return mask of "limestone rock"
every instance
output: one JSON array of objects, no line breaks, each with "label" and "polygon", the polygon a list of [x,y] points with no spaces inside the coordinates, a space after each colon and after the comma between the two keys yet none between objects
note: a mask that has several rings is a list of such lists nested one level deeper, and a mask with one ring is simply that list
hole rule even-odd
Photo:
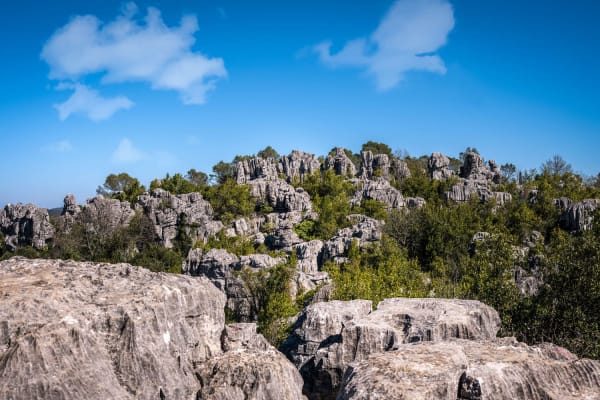
[{"label": "limestone rock", "polygon": [[410,177],[411,173],[406,162],[397,158],[391,160],[390,171],[391,176],[398,180]]},{"label": "limestone rock", "polygon": [[341,334],[345,322],[368,315],[371,311],[372,306],[371,301],[363,300],[346,301],[335,301],[312,304],[306,308],[294,325],[291,335],[282,346],[282,350],[293,363],[297,366],[304,378],[304,392],[308,394],[310,399],[335,398],[335,388],[339,387],[341,377],[343,373],[343,366],[334,360],[324,359],[320,366],[314,356],[322,345],[331,346],[341,341]]},{"label": "limestone rock", "polygon": [[580,232],[586,230],[591,229],[593,222],[595,212],[600,204],[600,199],[586,199],[579,202],[569,204],[560,215],[559,222],[561,228],[573,232]]},{"label": "limestone rock", "polygon": [[251,190],[251,194],[256,198],[264,201],[272,207],[276,212],[304,211],[308,211],[312,209],[310,201],[310,195],[301,188],[295,188],[283,180],[278,178],[272,179],[259,178],[248,182]]},{"label": "limestone rock", "polygon": [[385,222],[361,215],[349,215],[348,218],[355,222],[352,226],[339,230],[335,236],[324,243],[322,254],[322,262],[332,259],[343,257],[352,244],[353,240],[357,240],[359,247],[367,246],[381,239],[382,228]]},{"label": "limestone rock", "polygon": [[196,399],[209,400],[244,400],[248,399],[265,400],[278,400],[282,399],[297,400],[306,399],[302,394],[302,378],[292,364],[260,335],[256,334],[256,324],[234,324],[226,327],[223,334],[223,347],[226,352],[196,366],[195,373],[203,388],[196,395]]},{"label": "limestone rock", "polygon": [[361,156],[359,176],[363,178],[370,179],[376,176],[381,177],[385,179],[389,179],[391,170],[391,163],[388,156],[385,154],[374,154],[370,151],[361,151],[360,157]]},{"label": "limestone rock", "polygon": [[10,251],[14,251],[18,245],[32,246],[40,251],[53,238],[55,230],[50,221],[47,209],[41,208],[31,204],[24,205],[20,203],[15,205],[7,204],[0,212],[0,231],[5,237],[5,245]]},{"label": "limestone rock", "polygon": [[433,152],[428,160],[428,170],[430,178],[434,180],[443,180],[454,176],[455,172],[449,168],[450,162],[448,157],[442,153],[438,152]]},{"label": "limestone rock", "polygon": [[502,206],[511,201],[512,201],[512,196],[510,193],[506,192],[492,192],[492,197],[495,198],[496,202],[497,205]]},{"label": "limestone rock", "polygon": [[2,299],[0,316],[0,398],[7,399],[166,399],[191,399],[201,387],[193,374],[194,365],[221,354],[221,333],[223,329],[225,297],[207,279],[153,272],[126,264],[115,265],[53,260],[30,260],[16,257],[0,263],[0,295]]},{"label": "limestone rock", "polygon": [[451,200],[457,202],[465,202],[470,200],[474,195],[481,201],[488,201],[493,195],[488,186],[487,181],[477,181],[465,180],[456,184],[451,187],[450,191],[444,193],[444,200]]},{"label": "limestone rock", "polygon": [[101,195],[99,195],[91,199],[88,199],[79,216],[79,221],[85,224],[91,223],[94,224],[100,222],[108,228],[113,229],[124,226],[127,226],[135,213],[128,201],[121,201],[117,199],[107,198]]},{"label": "limestone rock", "polygon": [[173,241],[177,236],[179,230],[183,230],[190,236],[193,241],[205,240],[219,232],[224,227],[221,222],[212,220],[213,212],[211,205],[204,199],[200,193],[193,193],[174,195],[163,189],[154,189],[151,194],[144,194],[137,197],[136,208],[142,210],[145,215],[149,217],[154,225],[156,234],[162,245],[168,248],[173,248]]},{"label": "limestone rock", "polygon": [[343,148],[337,146],[334,150],[334,154],[327,157],[324,165],[325,169],[332,169],[335,173],[337,175],[349,176],[353,177],[357,174],[356,167],[350,158],[346,154]]},{"label": "limestone rock", "polygon": [[454,338],[481,340],[494,338],[500,326],[500,320],[496,311],[477,301],[442,299],[416,299],[397,298],[383,300],[375,311],[369,313],[371,306],[370,302],[344,302],[320,303],[310,305],[297,321],[293,333],[288,339],[282,349],[300,370],[305,380],[305,391],[311,399],[334,399],[343,373],[350,364],[367,358],[373,354],[391,351],[406,343],[412,343],[422,341],[442,341]]},{"label": "limestone rock", "polygon": [[69,193],[65,196],[65,197],[63,201],[63,209],[61,215],[67,215],[74,216],[79,213],[80,209],[76,202],[75,196],[73,194]]},{"label": "limestone rock", "polygon": [[485,180],[489,179],[490,175],[490,171],[486,167],[483,158],[478,154],[474,152],[467,152],[464,157],[463,165],[460,169],[460,177],[471,180]]},{"label": "limestone rock", "polygon": [[308,273],[318,272],[321,261],[321,253],[324,245],[322,241],[318,240],[311,240],[313,241],[299,243],[293,246],[296,253],[298,269],[303,272]]},{"label": "limestone rock", "polygon": [[264,159],[260,157],[256,157],[251,159],[237,162],[235,167],[236,179],[238,184],[245,184],[252,180],[262,178],[271,179],[275,179],[278,177],[277,166],[278,165],[276,160],[272,158]]},{"label": "limestone rock", "polygon": [[559,346],[547,345],[530,347],[511,338],[489,341],[454,340],[447,342],[424,342],[403,345],[393,351],[373,355],[362,361],[354,364],[347,370],[337,400],[365,400],[404,399],[423,400],[436,399],[459,400],[492,399],[502,400],[525,399],[598,399],[600,395],[600,362],[578,358]]},{"label": "limestone rock", "polygon": [[297,179],[301,182],[308,176],[320,170],[320,163],[313,153],[311,154],[296,150],[294,150],[289,155],[281,157],[278,162],[278,172],[286,176],[287,181],[292,181]]},{"label": "limestone rock", "polygon": [[388,181],[383,178],[376,178],[373,180],[364,180],[358,181],[358,188],[351,201],[352,205],[360,205],[362,201],[366,199],[379,201],[385,205],[388,210],[393,209],[401,209],[407,207],[418,207],[424,204],[425,200],[421,198],[404,198],[400,191],[390,185],[389,181]]}]

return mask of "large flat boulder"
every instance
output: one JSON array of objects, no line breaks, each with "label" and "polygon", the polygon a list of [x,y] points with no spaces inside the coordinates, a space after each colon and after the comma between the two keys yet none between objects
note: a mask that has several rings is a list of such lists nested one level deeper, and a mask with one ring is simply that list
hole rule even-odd
[{"label": "large flat boulder", "polygon": [[126,264],[108,264],[54,260],[32,260],[16,257],[0,263],[0,399],[191,399],[201,387],[194,374],[194,366],[222,354],[221,339],[224,323],[225,296],[208,279],[153,272]]},{"label": "large flat boulder", "polygon": [[511,338],[504,338],[491,341],[456,340],[441,342],[423,342],[403,345],[393,351],[372,355],[364,360],[353,364],[346,370],[342,387],[337,397],[338,400],[373,400],[396,399],[427,400],[431,399],[450,400],[482,400],[547,399],[551,400],[600,399],[600,362],[578,358],[566,350],[555,345],[528,346]]}]

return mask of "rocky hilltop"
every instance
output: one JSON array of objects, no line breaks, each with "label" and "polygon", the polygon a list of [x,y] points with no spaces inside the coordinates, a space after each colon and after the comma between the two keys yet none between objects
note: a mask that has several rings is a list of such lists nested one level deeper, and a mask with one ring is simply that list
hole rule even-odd
[{"label": "rocky hilltop", "polygon": [[225,296],[205,278],[151,272],[131,265],[24,259],[16,257],[0,263],[0,399],[304,399],[378,399],[401,398],[428,399],[600,399],[600,362],[577,358],[567,350],[551,345],[530,347],[511,339],[495,339],[499,324],[498,313],[479,302],[439,299],[390,299],[383,302],[373,311],[369,301],[315,303],[297,317],[295,328],[283,347],[289,360],[257,334],[255,324],[225,324]]}]

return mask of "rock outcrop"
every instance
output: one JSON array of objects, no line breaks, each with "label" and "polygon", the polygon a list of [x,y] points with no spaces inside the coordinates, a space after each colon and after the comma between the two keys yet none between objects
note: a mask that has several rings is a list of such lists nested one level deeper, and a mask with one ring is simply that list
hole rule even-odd
[{"label": "rock outcrop", "polygon": [[323,248],[320,261],[324,262],[330,259],[341,261],[341,260],[349,249],[355,239],[359,247],[368,246],[381,239],[382,229],[385,222],[361,215],[356,214],[346,217],[351,221],[355,223],[351,226],[346,228],[340,229],[334,237],[324,242]]},{"label": "rock outcrop", "polygon": [[357,174],[356,167],[350,158],[346,154],[344,149],[340,147],[337,147],[333,150],[334,154],[327,157],[324,164],[324,169],[332,169],[336,175],[340,175],[353,177]]},{"label": "rock outcrop", "polygon": [[594,219],[595,212],[600,204],[600,199],[586,199],[579,202],[574,202],[558,199],[554,201],[560,205],[557,205],[563,209],[559,219],[559,223],[562,228],[568,231],[575,232],[581,232],[585,230],[591,229]]},{"label": "rock outcrop", "polygon": [[4,245],[11,251],[15,250],[17,246],[32,246],[39,250],[43,249],[46,245],[53,237],[55,230],[50,222],[48,210],[31,204],[24,205],[19,203],[15,205],[7,204],[0,212],[0,233],[4,234],[5,240]]},{"label": "rock outcrop", "polygon": [[195,373],[203,388],[196,395],[196,399],[225,400],[244,400],[248,399],[267,400],[277,400],[281,399],[298,400],[306,399],[302,394],[302,379],[299,373],[289,361],[260,335],[256,334],[256,325],[252,323],[247,324],[242,323],[226,326],[222,338],[223,348],[226,352],[213,358],[195,368]]},{"label": "rock outcrop", "polygon": [[250,187],[252,196],[263,201],[272,207],[276,211],[281,213],[295,211],[310,211],[312,207],[309,194],[301,188],[295,188],[283,180],[278,178],[273,178],[269,179],[263,178],[258,178],[248,182]]},{"label": "rock outcrop", "polygon": [[191,399],[201,387],[194,374],[194,367],[222,353],[221,339],[224,323],[225,296],[206,279],[151,272],[145,269],[125,264],[116,265],[52,260],[30,260],[17,257],[0,263],[0,294],[2,301],[0,314],[0,399]]},{"label": "rock outcrop", "polygon": [[433,152],[428,160],[428,170],[430,179],[435,180],[443,180],[451,177],[455,175],[455,172],[449,168],[450,162],[448,157],[442,153],[438,152]]},{"label": "rock outcrop", "polygon": [[393,187],[391,185],[386,179],[379,177],[381,178],[359,180],[357,183],[358,188],[350,202],[354,205],[360,205],[363,200],[375,200],[384,204],[388,210],[394,209],[411,208],[421,207],[425,204],[425,200],[419,197],[411,198],[405,198],[400,191]]},{"label": "rock outcrop", "polygon": [[320,170],[320,163],[315,155],[296,150],[294,150],[289,155],[280,157],[278,164],[278,172],[286,176],[287,181],[299,180],[301,183],[304,179],[304,178]]},{"label": "rock outcrop", "polygon": [[382,301],[376,310],[371,313],[371,302],[365,301],[318,303],[309,306],[299,318],[294,327],[293,332],[282,348],[292,361],[299,369],[305,380],[305,393],[312,399],[334,399],[345,370],[352,363],[365,359],[370,355],[394,350],[403,344],[424,341],[441,341],[453,338],[461,338],[473,340],[491,339],[495,337],[500,325],[499,317],[495,310],[477,301],[436,299],[416,299],[396,298]]},{"label": "rock outcrop", "polygon": [[237,184],[245,184],[252,180],[261,178],[274,179],[278,177],[277,166],[277,161],[271,157],[266,159],[259,157],[249,159],[237,162],[235,167]]},{"label": "rock outcrop", "polygon": [[373,355],[349,367],[345,374],[342,387],[337,400],[372,400],[395,399],[427,400],[431,399],[466,400],[496,399],[501,400],[526,399],[562,399],[567,400],[600,398],[600,362],[578,358],[564,349],[553,345],[545,345],[530,347],[511,338],[504,338],[491,341],[452,340],[445,342],[424,342],[402,345],[392,351]]},{"label": "rock outcrop", "polygon": [[224,227],[221,222],[212,220],[213,211],[211,205],[204,199],[200,193],[193,193],[174,195],[164,189],[155,189],[151,193],[138,196],[135,207],[142,210],[145,215],[149,217],[154,226],[156,235],[162,245],[171,249],[179,231],[183,230],[193,241],[205,240],[219,232]]}]

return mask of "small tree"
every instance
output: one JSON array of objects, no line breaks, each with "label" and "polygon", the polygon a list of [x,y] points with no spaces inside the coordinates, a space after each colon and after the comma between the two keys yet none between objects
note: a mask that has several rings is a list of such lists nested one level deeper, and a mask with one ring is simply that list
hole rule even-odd
[{"label": "small tree", "polygon": [[572,166],[568,163],[559,155],[555,155],[543,163],[540,168],[542,173],[552,175],[563,175],[566,173],[572,173]]},{"label": "small tree", "polygon": [[96,191],[97,193],[107,197],[115,198],[124,201],[128,201],[132,202],[135,201],[136,197],[145,191],[145,187],[140,184],[139,180],[124,172],[117,174],[111,174],[107,176],[103,185],[99,186]]},{"label": "small tree", "polygon": [[257,153],[257,156],[265,159],[270,158],[276,159],[276,161],[279,157],[279,156],[278,152],[273,148],[271,146],[267,146],[267,147]]}]

